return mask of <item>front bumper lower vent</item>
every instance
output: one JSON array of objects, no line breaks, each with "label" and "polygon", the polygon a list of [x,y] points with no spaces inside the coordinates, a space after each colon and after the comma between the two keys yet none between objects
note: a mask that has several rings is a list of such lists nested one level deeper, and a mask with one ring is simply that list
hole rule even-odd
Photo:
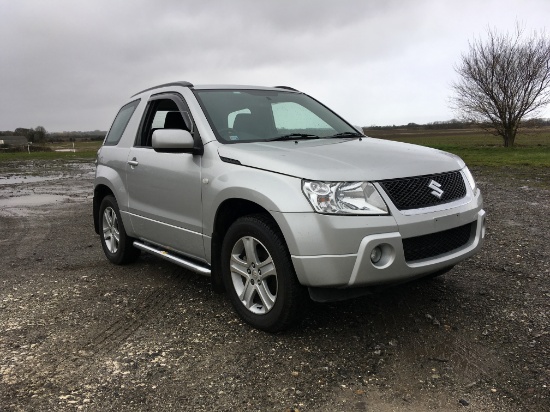
[{"label": "front bumper lower vent", "polygon": [[453,251],[460,248],[469,243],[475,228],[476,221],[468,224],[458,227],[443,231],[421,236],[402,239],[405,258],[406,262],[412,262],[423,259],[435,257],[439,255]]}]

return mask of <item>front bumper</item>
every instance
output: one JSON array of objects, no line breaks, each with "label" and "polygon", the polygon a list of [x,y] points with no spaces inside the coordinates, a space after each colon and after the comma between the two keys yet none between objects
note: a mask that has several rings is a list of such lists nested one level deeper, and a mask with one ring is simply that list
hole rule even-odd
[{"label": "front bumper", "polygon": [[[388,283],[396,283],[427,275],[453,265],[475,254],[481,247],[484,239],[485,211],[481,210],[477,213],[477,217],[469,240],[465,245],[449,252],[434,257],[410,262],[406,262],[401,234],[396,232],[368,235],[361,240],[357,254],[339,255],[291,256],[299,281],[306,286],[319,287],[350,287],[378,285]],[[371,261],[371,252],[377,245],[382,248],[382,257],[376,264]]]},{"label": "front bumper", "polygon": [[[482,246],[485,234],[485,212],[482,208],[482,197],[478,190],[475,195],[471,193],[466,203],[451,205],[438,209],[433,208],[422,213],[404,214],[392,207],[391,216],[372,216],[368,217],[319,215],[314,213],[308,214],[279,214],[275,217],[285,236],[297,276],[301,284],[310,287],[348,288],[380,285],[403,282],[427,275],[452,266],[476,253]],[[468,241],[447,252],[430,257],[417,260],[406,260],[402,239],[440,233],[471,223],[471,231]],[[371,251],[377,246],[382,249],[382,258],[376,263],[371,262]]]}]

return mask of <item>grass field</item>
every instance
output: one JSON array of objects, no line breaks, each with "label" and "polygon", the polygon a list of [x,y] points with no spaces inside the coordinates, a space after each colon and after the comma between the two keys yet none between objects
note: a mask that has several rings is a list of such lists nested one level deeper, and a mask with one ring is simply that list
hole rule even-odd
[{"label": "grass field", "polygon": [[[407,129],[381,130],[367,130],[366,134],[373,137],[423,145],[450,152],[459,155],[469,166],[505,166],[546,168],[550,167],[550,127],[522,131],[516,138],[516,146],[512,148],[503,148],[501,139],[480,130],[416,130],[412,131]],[[38,152],[0,153],[0,160],[51,159],[94,158],[101,143],[96,141],[75,142],[75,151],[58,152],[54,150],[74,148],[70,142],[49,144],[53,152]]]},{"label": "grass field", "polygon": [[405,129],[383,130],[367,130],[366,134],[373,137],[422,145],[450,152],[458,155],[470,166],[513,166],[550,167],[550,128],[540,128],[522,131],[516,138],[516,145],[512,148],[503,147],[501,138],[479,130],[424,130],[412,131]]},{"label": "grass field", "polygon": [[[72,159],[81,158],[85,159],[94,158],[96,155],[98,150],[102,143],[101,141],[83,141],[74,143],[74,152],[72,151],[73,147],[73,142],[53,143],[45,144],[52,149],[52,151],[44,152],[26,152],[4,153],[0,152],[0,161],[11,161],[37,159],[43,160],[52,159]],[[59,152],[55,150],[71,150]]]}]

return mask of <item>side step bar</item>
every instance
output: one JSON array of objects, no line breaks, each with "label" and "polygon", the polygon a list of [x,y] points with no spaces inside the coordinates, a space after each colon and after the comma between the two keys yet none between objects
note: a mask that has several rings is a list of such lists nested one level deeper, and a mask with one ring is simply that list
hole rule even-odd
[{"label": "side step bar", "polygon": [[211,276],[211,271],[208,266],[197,263],[190,260],[163,250],[154,247],[149,245],[144,244],[138,241],[134,241],[133,246],[141,250],[159,257],[163,259],[167,260],[180,266],[206,276]]}]

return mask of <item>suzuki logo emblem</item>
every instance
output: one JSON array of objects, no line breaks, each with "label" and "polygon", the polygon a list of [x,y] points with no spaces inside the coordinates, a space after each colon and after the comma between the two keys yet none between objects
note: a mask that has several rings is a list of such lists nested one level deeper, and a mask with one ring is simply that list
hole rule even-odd
[{"label": "suzuki logo emblem", "polygon": [[432,189],[434,190],[430,193],[433,195],[440,199],[441,199],[442,196],[444,192],[441,188],[441,184],[440,184],[434,180],[431,180],[428,186],[431,190]]}]

